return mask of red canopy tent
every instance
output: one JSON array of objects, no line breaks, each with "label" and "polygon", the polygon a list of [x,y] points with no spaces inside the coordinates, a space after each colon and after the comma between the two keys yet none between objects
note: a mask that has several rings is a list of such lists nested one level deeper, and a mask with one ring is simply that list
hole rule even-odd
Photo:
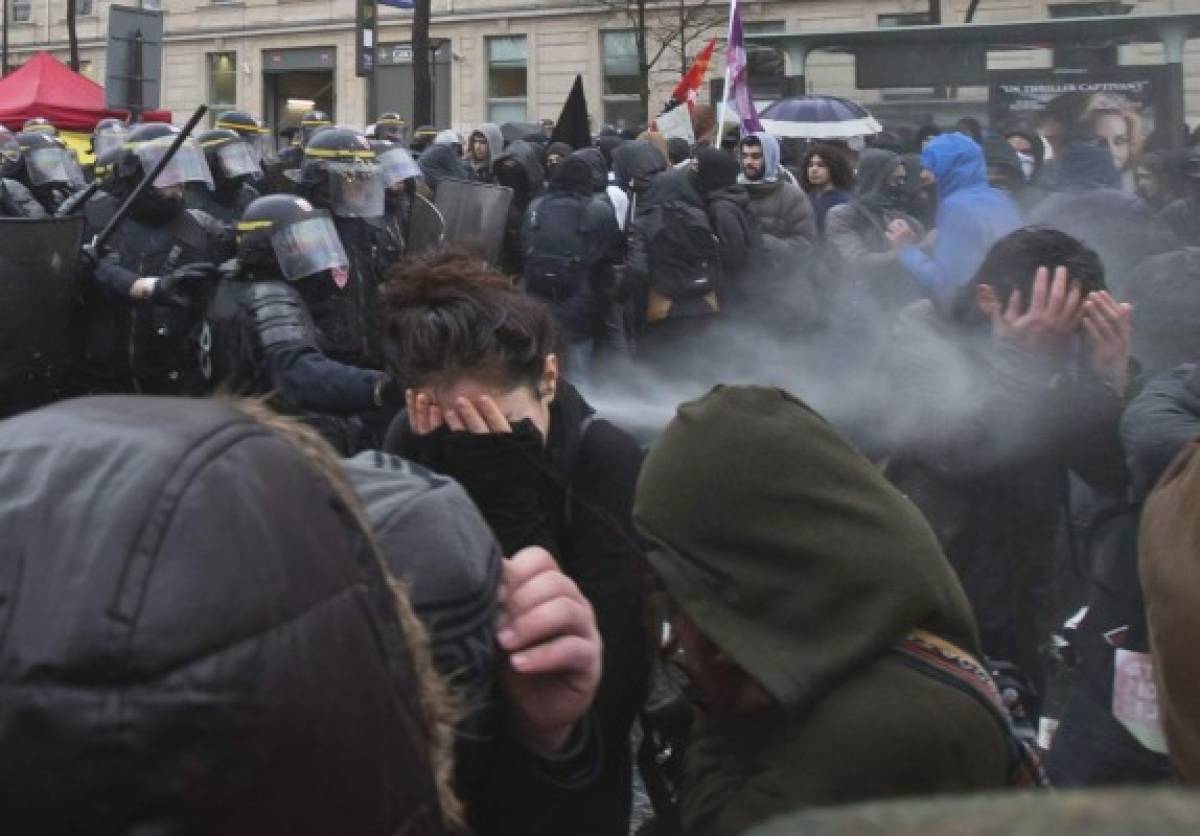
[{"label": "red canopy tent", "polygon": [[[127,111],[107,109],[104,87],[71,70],[48,52],[40,52],[18,69],[0,79],[0,123],[17,132],[26,120],[35,117],[44,117],[60,130],[90,133],[99,120],[112,117],[126,119],[130,116]],[[144,121],[171,122],[170,111],[147,111],[143,115]]]}]

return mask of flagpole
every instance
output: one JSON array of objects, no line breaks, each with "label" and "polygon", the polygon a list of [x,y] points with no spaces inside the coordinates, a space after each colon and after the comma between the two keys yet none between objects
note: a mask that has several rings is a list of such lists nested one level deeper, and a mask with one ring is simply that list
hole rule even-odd
[{"label": "flagpole", "polygon": [[732,37],[734,14],[737,4],[737,0],[731,0],[727,30],[724,79],[722,91],[722,99],[719,111],[717,126],[717,138],[716,147],[720,148],[723,141],[724,116],[726,111],[730,85],[730,64],[729,60],[730,44]]}]

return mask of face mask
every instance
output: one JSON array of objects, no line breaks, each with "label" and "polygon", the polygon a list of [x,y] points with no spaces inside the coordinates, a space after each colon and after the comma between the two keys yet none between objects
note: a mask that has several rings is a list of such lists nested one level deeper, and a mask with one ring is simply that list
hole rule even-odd
[{"label": "face mask", "polygon": [[1027,181],[1032,176],[1036,162],[1033,156],[1025,153],[1016,152],[1024,175]]}]

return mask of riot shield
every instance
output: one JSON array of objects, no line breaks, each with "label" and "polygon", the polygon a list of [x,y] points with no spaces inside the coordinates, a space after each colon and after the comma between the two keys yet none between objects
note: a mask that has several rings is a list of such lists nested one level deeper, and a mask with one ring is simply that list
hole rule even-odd
[{"label": "riot shield", "polygon": [[84,232],[85,218],[78,216],[35,220],[0,218],[0,416],[52,400],[55,396],[55,382],[62,371],[70,345],[70,325],[77,294],[76,277]]},{"label": "riot shield", "polygon": [[423,196],[417,195],[413,201],[406,238],[406,256],[417,256],[436,249],[444,243],[445,221],[437,207]]},{"label": "riot shield", "polygon": [[513,193],[509,188],[470,181],[446,179],[438,183],[435,204],[444,219],[444,240],[448,243],[460,243],[478,249],[483,258],[494,265],[498,262]]}]

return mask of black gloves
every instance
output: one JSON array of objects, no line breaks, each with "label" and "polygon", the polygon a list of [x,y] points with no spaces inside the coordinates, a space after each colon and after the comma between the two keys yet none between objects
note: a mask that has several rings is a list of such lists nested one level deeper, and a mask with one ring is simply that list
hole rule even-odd
[{"label": "black gloves", "polygon": [[155,304],[184,308],[191,307],[202,298],[206,282],[215,281],[218,276],[218,269],[214,264],[206,262],[185,265],[158,279],[154,286],[151,298]]},{"label": "black gloves", "polygon": [[405,399],[405,392],[396,377],[390,374],[385,374],[380,378],[375,387],[373,394],[374,405],[378,408],[396,408],[404,405]]}]

